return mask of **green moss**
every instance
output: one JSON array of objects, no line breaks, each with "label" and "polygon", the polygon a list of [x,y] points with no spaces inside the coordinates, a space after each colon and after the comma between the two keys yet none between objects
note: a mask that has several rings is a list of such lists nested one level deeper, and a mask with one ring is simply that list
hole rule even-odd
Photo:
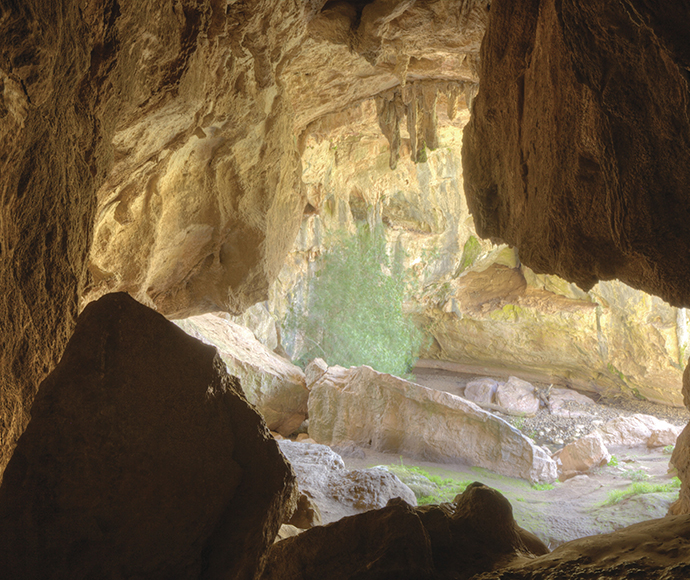
[{"label": "green moss", "polygon": [[531,488],[537,491],[546,491],[554,489],[556,487],[552,484],[548,483],[541,484],[537,483],[533,483]]},{"label": "green moss", "polygon": [[665,493],[674,491],[680,488],[681,483],[679,478],[675,477],[668,484],[654,484],[644,481],[639,481],[632,484],[624,490],[614,490],[609,493],[607,499],[602,505],[613,505],[633,496],[645,494],[658,493]]},{"label": "green moss", "polygon": [[481,253],[482,249],[479,241],[475,236],[471,235],[464,245],[460,263],[455,273],[455,277],[459,276],[464,271],[471,266],[472,266]]},{"label": "green moss", "polygon": [[431,474],[425,470],[417,466],[410,466],[404,465],[401,457],[401,465],[395,465],[387,466],[391,472],[395,473],[404,483],[406,474],[421,476],[429,480],[435,487],[434,493],[425,495],[417,496],[417,501],[419,505],[437,504],[439,503],[450,502],[459,494],[464,492],[467,487],[473,481],[469,480],[458,480],[451,478]]}]

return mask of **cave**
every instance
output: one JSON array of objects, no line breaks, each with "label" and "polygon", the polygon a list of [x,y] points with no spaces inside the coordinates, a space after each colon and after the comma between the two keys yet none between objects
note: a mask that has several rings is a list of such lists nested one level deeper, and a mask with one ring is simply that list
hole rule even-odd
[{"label": "cave", "polygon": [[[608,281],[648,293],[678,309],[690,308],[690,135],[688,74],[690,6],[679,1],[433,0],[178,0],[127,2],[118,0],[5,0],[0,7],[0,266],[0,434],[0,571],[13,578],[569,578],[690,578],[690,428],[681,432],[671,458],[682,484],[670,515],[602,536],[569,542],[552,553],[514,522],[508,500],[490,488],[472,483],[451,507],[414,508],[396,499],[378,510],[273,545],[273,539],[301,502],[292,470],[237,379],[228,373],[218,354],[170,323],[214,312],[237,318],[281,291],[275,284],[305,223],[322,215],[364,222],[372,218],[422,236],[444,231],[464,211],[478,235],[456,247],[458,276],[482,243],[506,248],[495,268],[522,297],[525,280],[513,277],[518,265],[534,279],[557,274],[575,298]],[[374,128],[369,154],[382,176],[424,165],[437,150],[446,162],[461,148],[463,208],[410,213],[404,191],[378,206],[354,173],[343,181],[344,198],[333,197],[314,161],[320,150],[335,167],[349,142]],[[682,389],[659,374],[637,395],[690,409],[690,367],[684,368]],[[434,348],[449,351],[459,330],[440,324]],[[270,428],[290,433],[304,418],[304,402],[294,415]],[[593,329],[603,324],[596,305],[589,306]],[[443,132],[455,123],[457,131],[450,146]],[[463,284],[481,283],[480,276],[465,276]]]}]

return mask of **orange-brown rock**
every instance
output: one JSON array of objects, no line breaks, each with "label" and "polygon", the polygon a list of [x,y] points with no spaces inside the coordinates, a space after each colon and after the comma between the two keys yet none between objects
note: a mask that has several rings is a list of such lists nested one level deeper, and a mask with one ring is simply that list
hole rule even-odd
[{"label": "orange-brown rock", "polygon": [[111,294],[88,306],[80,317],[60,363],[41,386],[33,406],[30,424],[20,439],[0,487],[0,567],[3,577],[20,579],[79,578],[225,578],[252,579],[262,567],[265,551],[296,505],[296,487],[293,473],[260,417],[246,401],[236,378],[229,376],[214,349],[190,337],[164,318],[125,294]]},{"label": "orange-brown rock", "polygon": [[635,578],[644,578],[650,580],[683,580],[690,577],[690,516],[684,515],[653,520],[636,524],[612,533],[593,536],[571,541],[540,557],[524,562],[517,561],[500,570],[479,575],[475,580],[559,580],[567,578],[595,578],[599,580],[625,580]]},{"label": "orange-brown rock", "polygon": [[690,306],[687,280],[690,276],[690,146],[690,93],[687,80],[688,56],[687,41],[677,24],[690,21],[690,6],[681,2],[585,2],[550,0],[492,1],[488,29],[481,48],[480,87],[464,137],[463,160],[466,193],[479,235],[504,241],[519,248],[520,259],[538,273],[555,273],[589,290],[597,281],[615,278],[661,297],[675,305]]},{"label": "orange-brown rock", "polygon": [[297,536],[275,544],[270,550],[268,563],[262,578],[266,580],[307,580],[321,578],[341,579],[364,578],[375,580],[393,578],[407,579],[466,580],[479,573],[499,568],[516,560],[525,561],[548,553],[548,548],[534,535],[518,526],[513,518],[511,505],[499,492],[475,482],[452,503],[414,508],[397,499],[391,500],[385,508],[346,518],[324,527],[313,528]]}]

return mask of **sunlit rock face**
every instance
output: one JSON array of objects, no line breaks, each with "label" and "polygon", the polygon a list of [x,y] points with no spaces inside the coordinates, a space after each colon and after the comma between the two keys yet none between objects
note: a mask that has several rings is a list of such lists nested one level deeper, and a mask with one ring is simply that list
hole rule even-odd
[{"label": "sunlit rock face", "polygon": [[[379,126],[383,111],[373,99],[313,123],[303,141],[303,179],[309,205],[297,239],[270,294],[268,308],[280,321],[290,309],[305,302],[318,257],[337,234],[353,234],[358,224],[383,223],[391,255],[402,255],[408,283],[407,307],[432,343],[422,357],[469,365],[489,367],[502,374],[527,373],[536,380],[557,383],[605,396],[625,394],[681,407],[681,376],[688,354],[687,312],[618,281],[599,282],[588,293],[557,276],[537,274],[521,262],[521,251],[479,239],[463,193],[463,175],[459,147],[469,114],[465,103],[472,98],[467,87],[455,105],[455,115],[451,116],[451,90],[438,86],[436,105],[437,150],[425,150],[426,161],[415,163],[406,117],[400,123],[399,153],[393,170],[390,166],[392,147]],[[283,331],[283,344],[298,359],[304,351],[299,337]],[[276,335],[262,322],[247,321],[271,345]]]},{"label": "sunlit rock face", "polygon": [[690,228],[690,126],[687,70],[690,63],[687,40],[677,23],[690,21],[690,7],[684,3],[540,1],[516,2],[501,0],[491,3],[490,20],[481,55],[481,87],[473,108],[473,119],[465,132],[463,159],[468,200],[480,236],[499,239],[519,248],[522,261],[538,272],[556,273],[588,290],[600,279],[616,278],[682,306],[690,306]]},{"label": "sunlit rock face", "polygon": [[[221,309],[236,314],[264,298],[296,236],[305,202],[300,177],[299,138],[305,126],[325,114],[406,82],[476,83],[477,56],[488,13],[486,1],[351,2],[274,0],[219,2],[214,0],[118,3],[107,0],[67,1],[58,6],[45,0],[30,0],[4,7],[0,21],[0,162],[2,181],[0,315],[3,319],[0,373],[4,381],[0,403],[0,470],[28,419],[27,410],[41,379],[51,370],[72,330],[78,307],[110,291],[123,290],[172,318]],[[424,113],[418,96],[429,89],[407,91],[408,106]]]}]

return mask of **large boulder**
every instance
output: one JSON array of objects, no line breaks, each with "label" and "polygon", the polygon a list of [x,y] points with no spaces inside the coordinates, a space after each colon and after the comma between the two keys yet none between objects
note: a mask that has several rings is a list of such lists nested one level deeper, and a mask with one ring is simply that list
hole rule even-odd
[{"label": "large boulder", "polygon": [[257,407],[270,429],[287,437],[294,432],[306,418],[308,393],[305,384],[305,374],[300,368],[272,352],[256,339],[252,331],[229,320],[227,316],[220,314],[206,314],[175,321],[177,325],[190,335],[216,347],[229,372],[239,378],[244,392],[248,400]]},{"label": "large boulder", "polygon": [[416,505],[415,493],[394,474],[382,469],[347,470],[341,457],[327,446],[313,443],[298,443],[287,440],[279,441],[279,446],[295,471],[300,491],[311,499],[318,508],[323,522],[329,523],[344,517],[370,510],[384,507],[391,498],[400,498],[412,505]]},{"label": "large boulder", "polygon": [[595,404],[593,400],[586,396],[571,389],[563,388],[553,388],[549,390],[548,399],[548,407],[551,414],[560,417],[564,417],[573,418],[590,416]]},{"label": "large boulder", "polygon": [[595,431],[567,445],[553,456],[559,464],[559,478],[562,482],[570,478],[588,471],[594,467],[605,465],[611,458],[600,433]]},{"label": "large boulder", "polygon": [[330,525],[312,529],[274,545],[271,549],[263,580],[305,580],[327,578],[334,580],[360,578],[369,580],[398,579],[418,580],[426,578],[464,580],[482,572],[489,571],[517,560],[524,561],[548,553],[548,548],[534,535],[519,527],[513,518],[511,505],[499,492],[475,482],[452,503],[414,508],[399,500],[392,500],[385,508],[344,519]]},{"label": "large boulder", "polygon": [[158,314],[124,294],[110,294],[89,305],[81,315],[60,363],[42,384],[32,409],[32,417],[7,467],[0,493],[0,568],[4,577],[21,579],[96,578],[198,579],[203,572],[205,578],[251,579],[262,566],[265,552],[281,524],[294,508],[296,488],[292,472],[260,417],[245,400],[237,379],[228,375],[215,350],[193,339]]},{"label": "large boulder", "polygon": [[334,445],[350,442],[377,450],[408,455],[432,461],[464,461],[503,474],[533,481],[553,481],[556,477],[556,464],[544,451],[506,422],[462,398],[443,392],[430,389],[390,375],[377,372],[366,366],[347,369],[335,366],[330,368],[312,387],[309,400],[310,434],[319,444]]},{"label": "large boulder", "polygon": [[535,393],[534,387],[528,382],[513,376],[511,376],[505,384],[499,385],[496,394],[496,402],[498,406],[508,414],[516,416],[535,416],[539,409],[540,402]]},{"label": "large boulder", "polygon": [[631,416],[622,416],[611,420],[598,428],[604,442],[607,446],[641,446],[656,447],[664,445],[673,445],[683,429],[650,415],[640,414],[635,414]]}]

